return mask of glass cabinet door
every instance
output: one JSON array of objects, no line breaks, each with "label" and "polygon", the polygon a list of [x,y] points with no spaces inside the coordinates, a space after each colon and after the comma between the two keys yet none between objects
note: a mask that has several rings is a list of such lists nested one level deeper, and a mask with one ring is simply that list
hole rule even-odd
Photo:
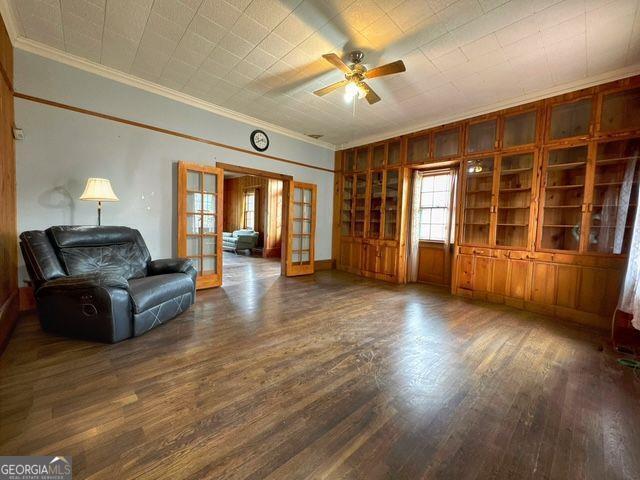
[{"label": "glass cabinet door", "polygon": [[366,180],[367,176],[365,173],[355,174],[355,197],[354,220],[354,228],[353,235],[357,237],[361,237],[364,235],[366,200]]},{"label": "glass cabinet door", "polygon": [[384,239],[396,239],[397,226],[399,189],[399,170],[395,169],[390,169],[386,171],[384,195]]},{"label": "glass cabinet door", "polygon": [[617,131],[640,128],[640,87],[635,89],[612,93],[603,96],[601,119],[600,124],[600,130],[606,132]]},{"label": "glass cabinet door", "polygon": [[631,139],[598,144],[595,166],[594,184],[592,201],[590,207],[588,250],[594,252],[619,254],[628,252],[633,230],[633,224],[637,208],[638,188],[638,173],[640,169],[640,139]]},{"label": "glass cabinet door", "polygon": [[342,200],[341,207],[341,234],[344,236],[348,236],[352,234],[352,221],[353,217],[352,213],[353,205],[353,188],[354,184],[353,179],[353,175],[344,175],[343,180]]},{"label": "glass cabinet door", "polygon": [[550,139],[558,139],[586,135],[588,134],[591,121],[592,109],[592,98],[584,99],[568,103],[563,103],[555,105],[551,108],[550,131]]},{"label": "glass cabinet door", "polygon": [[388,144],[388,152],[387,165],[399,165],[401,162],[401,144],[400,140],[396,140],[398,141],[393,141]]},{"label": "glass cabinet door", "polygon": [[420,135],[421,136],[409,137],[407,145],[407,163],[412,164],[420,164],[428,162],[429,158],[429,146],[430,138],[428,134]]},{"label": "glass cabinet door", "polygon": [[343,170],[346,172],[350,172],[355,170],[355,152],[353,149],[345,152],[343,162],[344,160]]},{"label": "glass cabinet door", "polygon": [[526,247],[529,229],[531,202],[531,194],[533,174],[534,153],[527,153],[505,156],[501,157],[499,174],[496,238],[496,245],[514,247]]},{"label": "glass cabinet door", "polygon": [[579,146],[552,150],[548,151],[545,163],[542,222],[540,246],[544,249],[578,251],[580,246],[581,229],[587,161],[588,146]]},{"label": "glass cabinet door", "polygon": [[524,145],[532,144],[535,142],[536,126],[536,120],[537,112],[536,110],[513,115],[506,116],[504,120],[503,143],[503,147],[508,148]]},{"label": "glass cabinet door", "polygon": [[481,245],[488,245],[490,240],[490,228],[492,208],[494,164],[493,156],[465,161],[465,174],[466,180],[463,225],[463,243]]},{"label": "glass cabinet door", "polygon": [[356,171],[363,171],[367,170],[368,166],[368,155],[369,151],[368,147],[365,147],[357,149],[356,154]]},{"label": "glass cabinet door", "polygon": [[369,219],[368,237],[373,238],[380,238],[380,233],[382,214],[383,190],[383,171],[373,171],[369,178],[370,180]]},{"label": "glass cabinet door", "polygon": [[457,156],[459,155],[460,135],[460,128],[455,128],[435,133],[434,138],[434,158],[439,159]]},{"label": "glass cabinet door", "polygon": [[478,123],[470,124],[468,128],[468,132],[467,153],[477,153],[495,150],[495,146],[497,127],[497,122],[495,119],[491,119]]},{"label": "glass cabinet door", "polygon": [[222,193],[223,177],[222,169],[201,165],[179,162],[178,175],[178,255],[191,258],[198,272],[196,283],[197,288],[207,288],[221,285],[222,277],[222,205],[219,199]]},{"label": "glass cabinet door", "polygon": [[377,145],[373,147],[372,156],[372,168],[380,168],[384,166],[385,162],[385,158],[386,148],[384,144],[382,145]]}]

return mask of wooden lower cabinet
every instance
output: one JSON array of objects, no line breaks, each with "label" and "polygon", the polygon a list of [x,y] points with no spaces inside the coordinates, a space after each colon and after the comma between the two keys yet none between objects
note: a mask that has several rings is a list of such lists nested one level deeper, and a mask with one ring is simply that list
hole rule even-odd
[{"label": "wooden lower cabinet", "polygon": [[354,239],[342,237],[340,244],[340,261],[338,264],[338,269],[365,276],[371,278],[396,282],[398,281],[399,249],[397,241],[385,240]]},{"label": "wooden lower cabinet", "polygon": [[532,311],[556,316],[602,329],[608,329],[617,304],[625,267],[625,259],[601,256],[537,253],[491,249],[475,249],[471,247],[458,247],[455,262],[453,291],[457,294],[507,304]]}]

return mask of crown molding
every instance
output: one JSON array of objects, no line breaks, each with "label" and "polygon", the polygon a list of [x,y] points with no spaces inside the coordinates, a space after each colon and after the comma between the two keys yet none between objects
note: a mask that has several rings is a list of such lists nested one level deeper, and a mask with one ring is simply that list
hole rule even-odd
[{"label": "crown molding", "polygon": [[469,119],[478,116],[521,105],[559,95],[640,74],[640,64],[626,67],[557,86],[509,100],[498,102],[447,117],[442,117],[428,123],[418,123],[401,129],[389,130],[378,134],[362,137],[344,144],[339,145],[337,149],[340,150],[368,144],[448,124]]},{"label": "crown molding", "polygon": [[[214,104],[189,95],[140,78],[51,47],[24,37],[18,34],[13,40],[14,48],[29,52],[60,63],[65,64],[102,77],[106,78],[195,107],[228,118],[259,128],[283,135],[310,144],[335,151],[336,145],[311,138],[303,134],[279,126]],[[0,5],[0,13],[4,16],[3,1]]]}]

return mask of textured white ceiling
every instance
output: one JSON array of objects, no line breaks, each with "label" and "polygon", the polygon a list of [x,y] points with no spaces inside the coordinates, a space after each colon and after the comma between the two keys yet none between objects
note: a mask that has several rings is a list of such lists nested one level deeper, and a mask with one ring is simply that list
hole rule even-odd
[{"label": "textured white ceiling", "polygon": [[[510,102],[546,90],[640,63],[640,0],[209,0],[10,0],[21,36],[216,104],[304,134],[324,134],[322,140],[338,145],[420,124],[431,124],[500,102]],[[365,64],[370,67],[402,58],[407,66],[407,73],[369,81],[383,100],[372,106],[360,99],[355,106],[345,103],[341,90],[319,99],[310,92],[343,77],[320,56],[327,52],[345,53],[358,47],[366,52]]]}]

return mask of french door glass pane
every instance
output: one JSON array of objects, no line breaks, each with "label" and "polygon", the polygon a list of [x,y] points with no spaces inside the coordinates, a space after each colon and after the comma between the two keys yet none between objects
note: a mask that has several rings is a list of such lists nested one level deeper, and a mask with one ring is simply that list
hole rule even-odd
[{"label": "french door glass pane", "polygon": [[202,269],[201,258],[199,257],[191,257],[190,259],[192,260],[194,268],[197,270],[199,276],[200,275],[202,274]]},{"label": "french door glass pane", "polygon": [[187,214],[187,234],[197,234],[201,233],[202,216],[198,214]]},{"label": "french door glass pane", "polygon": [[312,193],[311,189],[302,189],[303,193],[303,199],[304,203],[310,204],[312,200]]},{"label": "french door glass pane", "polygon": [[498,201],[498,214],[496,236],[496,245],[525,247],[527,242],[531,197],[531,192],[533,173],[533,152],[502,157],[501,162]]},{"label": "french door glass pane", "polygon": [[640,87],[627,91],[608,94],[604,96],[602,105],[601,126],[601,131],[607,131],[624,130],[634,128],[640,128]]},{"label": "french door glass pane", "polygon": [[463,229],[463,239],[464,243],[475,244],[488,244],[491,214],[493,181],[494,161],[493,156],[479,159],[469,160],[465,161],[466,176],[465,207]]},{"label": "french door glass pane", "polygon": [[203,173],[204,179],[204,191],[206,192],[213,193],[217,193],[217,176],[218,175],[205,173],[204,175]]},{"label": "french door glass pane", "polygon": [[592,100],[588,98],[578,101],[556,105],[552,108],[550,132],[552,139],[558,139],[588,134],[591,119],[592,107]]},{"label": "french door glass pane", "polygon": [[398,182],[399,174],[397,169],[395,170],[387,170],[386,178],[385,205],[384,238],[391,239],[395,238],[396,234],[396,227],[398,207]]},{"label": "french door glass pane", "polygon": [[292,262],[295,263],[300,263],[300,257],[301,259],[300,252],[301,251],[293,251],[292,254]]},{"label": "french door glass pane", "polygon": [[306,220],[304,220],[302,226],[302,233],[305,234],[310,234],[311,232],[311,222]]},{"label": "french door glass pane", "polygon": [[469,129],[467,151],[469,153],[474,153],[494,150],[495,146],[496,131],[497,127],[497,122],[494,118],[486,121],[469,125]]},{"label": "french door glass pane", "polygon": [[201,191],[202,189],[201,179],[202,175],[200,172],[192,171],[187,171],[187,190],[194,191]]},{"label": "french door glass pane", "polygon": [[435,134],[435,145],[434,149],[435,158],[438,159],[458,155],[459,151],[459,145],[460,129],[455,129],[443,131]]},{"label": "french door glass pane", "polygon": [[362,236],[364,232],[366,192],[366,174],[356,174],[355,210],[354,233],[355,236]]},{"label": "french door glass pane", "polygon": [[216,213],[216,203],[217,199],[215,194],[204,194],[202,197],[202,208],[203,212],[208,213]]},{"label": "french door glass pane", "polygon": [[429,134],[420,136],[409,138],[408,142],[407,159],[408,163],[415,164],[427,163],[429,156]]},{"label": "french door glass pane", "polygon": [[396,165],[400,164],[400,159],[401,145],[399,141],[395,141],[390,143],[389,142],[388,150],[388,154],[387,165]]},{"label": "french door glass pane", "polygon": [[563,250],[578,250],[580,243],[583,199],[586,169],[587,154],[588,150],[587,145],[548,151],[545,177],[544,204],[541,246],[546,249]]},{"label": "french door glass pane", "polygon": [[202,208],[202,194],[194,192],[187,192],[187,212],[200,212]]},{"label": "french door glass pane", "polygon": [[353,176],[349,175],[345,175],[343,181],[342,209],[341,224],[342,225],[341,230],[342,235],[351,235],[352,205]]},{"label": "french door glass pane", "polygon": [[536,118],[536,110],[515,115],[505,117],[503,147],[509,147],[531,144],[535,142]]},{"label": "french door glass pane", "polygon": [[293,225],[293,233],[296,234],[301,234],[302,232],[302,221],[300,220],[295,220],[294,218]]},{"label": "french door glass pane", "polygon": [[370,178],[371,183],[370,188],[370,201],[369,224],[369,237],[374,238],[379,238],[380,234],[380,225],[382,214],[382,205],[383,175],[383,171],[376,171],[371,173]]},{"label": "french door glass pane", "polygon": [[293,239],[292,244],[292,248],[295,252],[295,250],[300,250],[301,248],[301,237],[299,236],[294,236]]},{"label": "french door glass pane", "polygon": [[638,173],[640,169],[640,160],[637,155],[640,150],[640,139],[633,139],[603,143],[599,144],[597,150],[593,198],[590,219],[590,231],[588,245],[588,250],[594,252],[620,254],[627,253],[633,232],[633,224],[637,208],[638,188]]},{"label": "french door glass pane", "polygon": [[214,256],[206,256],[202,258],[202,265],[203,273],[204,275],[217,273],[216,257]]},{"label": "french door glass pane", "polygon": [[308,219],[312,218],[311,217],[311,212],[312,208],[310,204],[304,204],[303,209],[303,218]]},{"label": "french door glass pane", "polygon": [[373,148],[372,168],[378,168],[384,166],[385,149],[385,145],[378,145]]},{"label": "french door glass pane", "polygon": [[308,236],[303,236],[305,237],[301,237],[301,248],[304,250],[309,250],[310,248],[310,237]]},{"label": "french door glass pane", "polygon": [[302,263],[309,262],[310,260],[310,252],[307,250],[303,250],[301,253],[301,261]]},{"label": "french door glass pane", "polygon": [[203,233],[208,234],[216,233],[217,232],[216,225],[216,216],[214,215],[204,215],[203,218],[203,224],[202,229]]},{"label": "french door glass pane", "polygon": [[294,202],[298,203],[302,203],[303,199],[302,193],[302,189],[298,188],[294,188]]},{"label": "french door glass pane", "polygon": [[201,238],[198,236],[187,236],[187,256],[196,256],[200,255],[200,250]]},{"label": "french door glass pane", "polygon": [[299,219],[303,217],[302,203],[294,203],[294,209],[293,213],[294,219]]},{"label": "french door glass pane", "polygon": [[216,255],[217,251],[217,236],[202,236],[203,248],[203,255]]}]

